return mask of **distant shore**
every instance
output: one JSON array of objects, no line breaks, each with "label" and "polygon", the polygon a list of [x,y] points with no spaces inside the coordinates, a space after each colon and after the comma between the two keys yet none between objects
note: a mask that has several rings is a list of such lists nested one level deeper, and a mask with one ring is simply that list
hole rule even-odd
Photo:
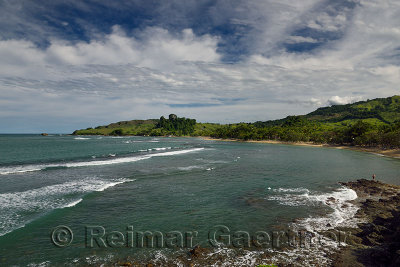
[{"label": "distant shore", "polygon": [[393,158],[400,159],[400,149],[385,149],[370,147],[349,146],[339,145],[321,144],[317,144],[310,142],[289,142],[273,140],[251,140],[229,139],[223,139],[208,137],[199,137],[205,140],[217,141],[240,142],[258,143],[275,144],[281,144],[301,146],[322,147],[341,149],[345,149],[362,152],[365,152],[387,157]]}]

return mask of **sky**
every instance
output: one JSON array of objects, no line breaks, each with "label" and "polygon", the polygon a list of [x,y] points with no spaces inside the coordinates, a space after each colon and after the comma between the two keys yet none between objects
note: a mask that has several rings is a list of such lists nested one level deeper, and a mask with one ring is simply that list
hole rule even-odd
[{"label": "sky", "polygon": [[167,0],[163,1],[143,0],[120,1],[66,0],[0,0],[0,133],[34,133],[38,132],[69,133],[76,129],[93,127],[123,120],[157,118],[173,113],[181,117],[194,118],[201,122],[225,123],[263,121],[308,113],[320,107],[400,94],[400,1],[396,0],[251,0]]}]

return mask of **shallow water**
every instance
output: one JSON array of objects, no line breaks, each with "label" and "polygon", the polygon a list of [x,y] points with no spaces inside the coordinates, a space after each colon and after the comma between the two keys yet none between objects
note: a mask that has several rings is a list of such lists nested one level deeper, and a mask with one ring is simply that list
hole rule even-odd
[{"label": "shallow water", "polygon": [[[156,253],[151,249],[125,245],[112,249],[106,239],[107,248],[88,247],[86,226],[95,230],[104,228],[107,234],[113,231],[122,232],[126,242],[132,232],[135,237],[138,232],[159,231],[164,234],[174,230],[184,233],[199,233],[192,240],[195,245],[210,246],[207,235],[218,225],[227,226],[231,232],[242,231],[253,233],[257,231],[273,231],[299,218],[307,218],[301,222],[311,229],[323,228],[327,223],[334,225],[349,222],[355,207],[342,208],[343,201],[355,198],[354,191],[342,188],[337,182],[370,177],[374,172],[381,181],[400,184],[400,160],[392,159],[361,152],[326,148],[268,144],[210,141],[193,138],[116,137],[76,136],[0,135],[0,265],[14,264],[24,266],[30,264],[52,265],[67,262],[72,265],[83,262],[87,264],[127,257],[147,256]],[[60,225],[68,226],[74,233],[72,242],[64,247],[56,247],[51,240],[52,229]],[[326,200],[330,197],[340,200],[336,205],[327,205]],[[61,240],[67,236],[54,236]]]}]

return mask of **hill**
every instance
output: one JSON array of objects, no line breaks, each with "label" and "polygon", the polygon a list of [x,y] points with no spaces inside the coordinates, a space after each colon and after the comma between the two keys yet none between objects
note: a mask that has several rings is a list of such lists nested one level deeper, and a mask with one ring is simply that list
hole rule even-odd
[{"label": "hill", "polygon": [[371,100],[355,102],[356,103],[341,105],[334,105],[327,107],[322,107],[312,112],[305,115],[294,116],[290,116],[286,118],[277,120],[273,120],[262,122],[256,122],[255,124],[259,126],[271,126],[282,125],[293,119],[295,117],[300,118],[304,118],[310,121],[329,123],[351,123],[360,120],[371,122],[382,125],[383,124],[391,124],[400,121],[400,96],[394,96],[386,98],[379,98]]},{"label": "hill", "polygon": [[343,105],[336,105],[320,108],[306,115],[290,116],[283,119],[251,123],[241,123],[225,125],[206,123],[197,123],[195,119],[180,118],[170,113],[168,120],[163,117],[159,119],[123,121],[93,128],[74,131],[74,135],[114,135],[165,136],[169,135],[180,136],[208,136],[218,138],[227,138],[245,140],[273,140],[289,142],[307,142],[343,145],[354,145],[387,148],[400,148],[400,95],[386,98],[380,98]]},{"label": "hill", "polygon": [[372,99],[374,100],[360,101],[352,104],[342,105],[336,105],[329,107],[318,108],[317,110],[306,115],[307,119],[314,120],[324,122],[339,122],[348,120],[361,119],[375,119],[381,122],[386,123],[393,123],[400,120],[400,96],[392,96],[394,97]]},{"label": "hill", "polygon": [[138,120],[122,121],[114,123],[109,124],[104,126],[98,126],[94,128],[89,128],[85,129],[77,130],[72,133],[75,135],[146,135],[148,130],[154,129],[159,120],[157,119],[150,119],[146,120]]},{"label": "hill", "polygon": [[210,136],[220,124],[204,123],[197,123],[196,120],[187,118],[179,118],[174,114],[170,114],[167,120],[163,115],[158,119],[138,120],[122,121],[92,128],[83,129],[74,131],[72,135],[101,135],[122,136],[126,135],[141,136],[167,136],[171,135],[176,136]]},{"label": "hill", "polygon": [[353,145],[384,148],[384,149],[400,147],[400,95],[386,98],[380,98],[343,105],[336,105],[320,108],[306,115],[290,116],[283,119],[266,121],[260,121],[253,123],[243,123],[228,125],[223,125],[214,131],[210,136],[218,138],[231,138],[243,140],[273,140],[289,142],[311,142],[320,144]]}]

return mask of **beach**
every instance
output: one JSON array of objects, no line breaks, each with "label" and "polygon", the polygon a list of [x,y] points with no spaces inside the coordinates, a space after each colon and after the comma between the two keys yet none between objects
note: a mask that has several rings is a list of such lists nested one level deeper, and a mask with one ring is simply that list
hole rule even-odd
[{"label": "beach", "polygon": [[240,142],[260,143],[271,144],[280,144],[300,146],[321,147],[340,149],[346,149],[355,151],[364,152],[375,154],[379,156],[383,156],[387,157],[400,159],[400,149],[385,149],[374,147],[350,146],[337,145],[325,144],[318,144],[310,142],[289,142],[273,140],[251,140],[229,139],[223,139],[208,137],[199,137],[205,140],[217,141]]}]

